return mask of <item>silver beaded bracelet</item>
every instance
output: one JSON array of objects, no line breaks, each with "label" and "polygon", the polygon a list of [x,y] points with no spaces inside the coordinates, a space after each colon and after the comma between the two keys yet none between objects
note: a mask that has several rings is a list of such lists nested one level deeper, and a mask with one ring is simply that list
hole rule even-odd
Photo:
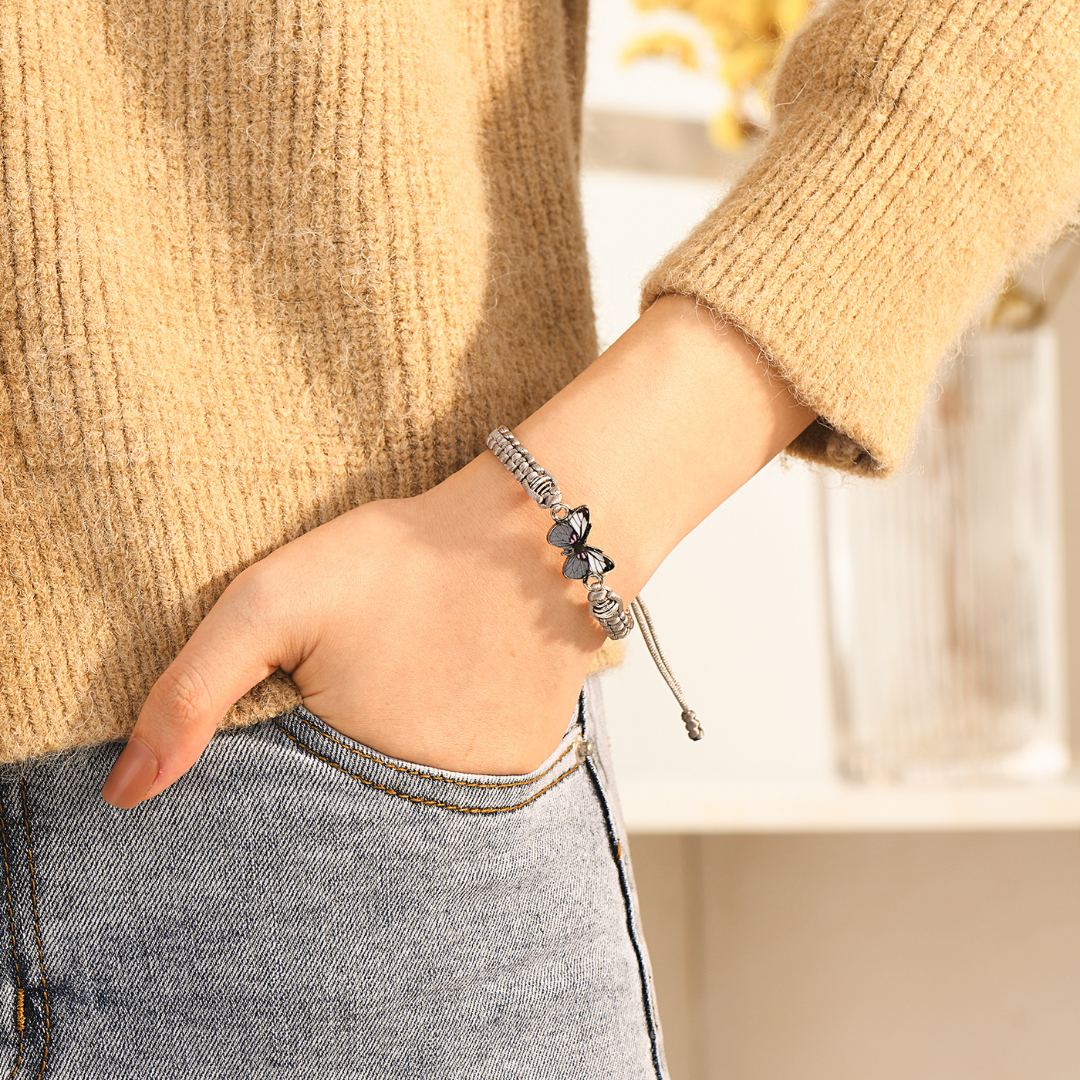
[{"label": "silver beaded bracelet", "polygon": [[539,465],[507,428],[500,427],[488,434],[487,445],[533,500],[552,515],[554,523],[547,536],[548,542],[561,550],[565,558],[563,573],[568,579],[581,580],[587,591],[590,612],[612,640],[626,637],[637,623],[653,660],[682,709],[682,718],[690,740],[699,740],[703,733],[694,713],[689,707],[658,643],[649,613],[639,595],[631,601],[629,610],[625,609],[623,599],[603,582],[605,575],[614,569],[615,564],[601,549],[586,544],[591,528],[588,506],[572,508],[563,501],[559,485],[551,475]]}]

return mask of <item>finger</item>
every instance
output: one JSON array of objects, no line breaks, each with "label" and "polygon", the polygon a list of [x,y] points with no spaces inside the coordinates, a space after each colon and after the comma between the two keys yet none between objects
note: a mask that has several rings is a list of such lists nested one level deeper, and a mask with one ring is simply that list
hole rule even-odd
[{"label": "finger", "polygon": [[185,773],[198,759],[228,709],[251,688],[286,662],[276,630],[281,624],[271,609],[271,590],[253,574],[241,581],[242,575],[233,581],[151,689],[127,744],[104,783],[101,794],[113,806],[127,809],[159,793]]}]

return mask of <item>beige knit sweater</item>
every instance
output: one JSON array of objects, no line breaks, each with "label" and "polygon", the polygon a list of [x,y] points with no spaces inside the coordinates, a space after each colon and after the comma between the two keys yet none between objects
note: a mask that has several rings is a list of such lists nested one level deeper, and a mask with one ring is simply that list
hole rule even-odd
[{"label": "beige knit sweater", "polygon": [[[191,0],[5,0],[0,9],[0,760],[13,760],[126,735],[154,682],[235,574],[270,551],[364,500],[412,494],[438,482],[481,451],[487,430],[525,417],[593,360],[596,348],[576,177],[586,11],[581,0],[319,0]],[[1077,201],[1080,151],[1080,32],[1075,8],[1063,0],[841,0],[822,10],[789,54],[779,84],[775,131],[760,157],[710,218],[648,280],[645,301],[663,290],[695,294],[745,328],[825,419],[793,451],[857,467],[889,468],[899,459],[933,366],[1001,273],[1057,233]],[[224,722],[241,725],[288,710],[302,698],[281,671],[246,695]]]}]

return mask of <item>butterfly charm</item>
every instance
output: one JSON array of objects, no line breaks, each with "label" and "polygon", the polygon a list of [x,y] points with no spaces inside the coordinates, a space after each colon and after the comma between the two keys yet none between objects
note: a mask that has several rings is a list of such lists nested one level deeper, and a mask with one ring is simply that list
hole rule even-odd
[{"label": "butterfly charm", "polygon": [[591,575],[603,575],[614,569],[614,562],[599,549],[586,544],[591,526],[588,507],[583,505],[571,510],[551,528],[547,536],[548,543],[561,549],[566,558],[563,570],[564,576],[570,579],[582,580]]}]

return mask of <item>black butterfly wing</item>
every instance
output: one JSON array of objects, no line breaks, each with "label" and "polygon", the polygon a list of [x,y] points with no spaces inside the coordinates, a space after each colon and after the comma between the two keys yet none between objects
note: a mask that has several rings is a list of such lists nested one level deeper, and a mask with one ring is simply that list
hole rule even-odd
[{"label": "black butterfly wing", "polygon": [[557,547],[567,550],[572,550],[577,537],[567,521],[557,521],[547,535],[548,542]]},{"label": "black butterfly wing", "polygon": [[614,562],[599,549],[582,544],[579,549],[571,552],[568,556],[564,565],[563,574],[568,578],[575,580],[582,580],[591,575],[603,575],[614,569]]},{"label": "black butterfly wing", "polygon": [[563,570],[564,577],[574,580],[583,580],[592,572],[586,552],[593,549],[586,548],[583,552],[571,552],[566,558]]},{"label": "black butterfly wing", "polygon": [[578,549],[586,540],[591,527],[588,508],[584,506],[580,506],[567,514],[561,521],[557,521],[549,531],[547,538],[549,543],[564,550],[567,554],[572,550]]}]

